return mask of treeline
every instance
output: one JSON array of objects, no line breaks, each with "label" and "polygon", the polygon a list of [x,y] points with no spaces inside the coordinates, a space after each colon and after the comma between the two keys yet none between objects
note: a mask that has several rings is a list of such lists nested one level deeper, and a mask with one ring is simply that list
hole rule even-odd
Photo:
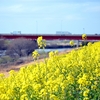
[{"label": "treeline", "polygon": [[6,55],[13,56],[19,56],[20,57],[25,56],[29,56],[32,52],[33,51],[37,48],[37,44],[36,41],[31,40],[23,38],[20,38],[12,40],[7,40],[1,39],[0,42],[0,50],[6,50]]},{"label": "treeline", "polygon": [[31,40],[23,38],[17,38],[19,39],[10,40],[0,39],[0,52],[1,50],[0,55],[0,64],[4,64],[7,63],[8,65],[8,63],[17,61],[20,63],[22,60],[18,61],[18,59],[24,57],[31,55],[34,50],[38,48],[37,43],[35,40]]}]

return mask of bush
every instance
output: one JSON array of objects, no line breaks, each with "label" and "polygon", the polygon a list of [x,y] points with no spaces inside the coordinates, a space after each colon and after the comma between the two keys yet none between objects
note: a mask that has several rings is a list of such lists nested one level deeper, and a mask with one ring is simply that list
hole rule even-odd
[{"label": "bush", "polygon": [[0,64],[4,64],[7,63],[12,62],[16,59],[9,56],[2,56],[0,59]]}]

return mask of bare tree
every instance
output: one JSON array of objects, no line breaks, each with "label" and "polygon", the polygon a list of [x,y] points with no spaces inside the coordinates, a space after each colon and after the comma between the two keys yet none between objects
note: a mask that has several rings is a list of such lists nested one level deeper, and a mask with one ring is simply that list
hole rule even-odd
[{"label": "bare tree", "polygon": [[35,41],[23,38],[20,38],[12,40],[8,46],[7,54],[15,56],[13,55],[17,55],[21,57],[22,56],[27,56],[33,52],[31,51],[35,51],[33,50],[37,48],[37,43]]},{"label": "bare tree", "polygon": [[4,39],[0,39],[0,50],[5,50],[7,46],[6,45],[6,41]]}]

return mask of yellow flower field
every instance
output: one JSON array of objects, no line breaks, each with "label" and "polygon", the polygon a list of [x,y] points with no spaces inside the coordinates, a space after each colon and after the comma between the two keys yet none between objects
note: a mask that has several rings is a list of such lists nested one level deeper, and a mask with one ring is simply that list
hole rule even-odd
[{"label": "yellow flower field", "polygon": [[26,66],[21,68],[19,72],[16,72],[12,70],[8,73],[10,73],[9,77],[6,77],[2,74],[0,74],[0,100],[100,100],[100,42],[97,42],[93,44],[89,43],[88,46],[85,46],[80,48],[77,51],[73,50],[69,53],[67,54],[58,55],[56,51],[55,52],[51,52],[49,53],[49,57],[48,59],[44,59],[44,62],[42,62],[35,64]]}]

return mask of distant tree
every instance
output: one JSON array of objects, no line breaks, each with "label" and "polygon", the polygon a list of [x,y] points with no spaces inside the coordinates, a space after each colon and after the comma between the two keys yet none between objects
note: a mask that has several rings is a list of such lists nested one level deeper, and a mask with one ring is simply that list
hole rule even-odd
[{"label": "distant tree", "polygon": [[34,41],[27,39],[23,38],[20,38],[12,40],[8,46],[7,53],[6,51],[7,54],[12,56],[17,55],[21,57],[22,56],[27,56],[33,52],[31,51],[34,51],[37,47],[37,43]]},{"label": "distant tree", "polygon": [[0,50],[5,50],[7,48],[6,41],[4,39],[0,39]]}]

